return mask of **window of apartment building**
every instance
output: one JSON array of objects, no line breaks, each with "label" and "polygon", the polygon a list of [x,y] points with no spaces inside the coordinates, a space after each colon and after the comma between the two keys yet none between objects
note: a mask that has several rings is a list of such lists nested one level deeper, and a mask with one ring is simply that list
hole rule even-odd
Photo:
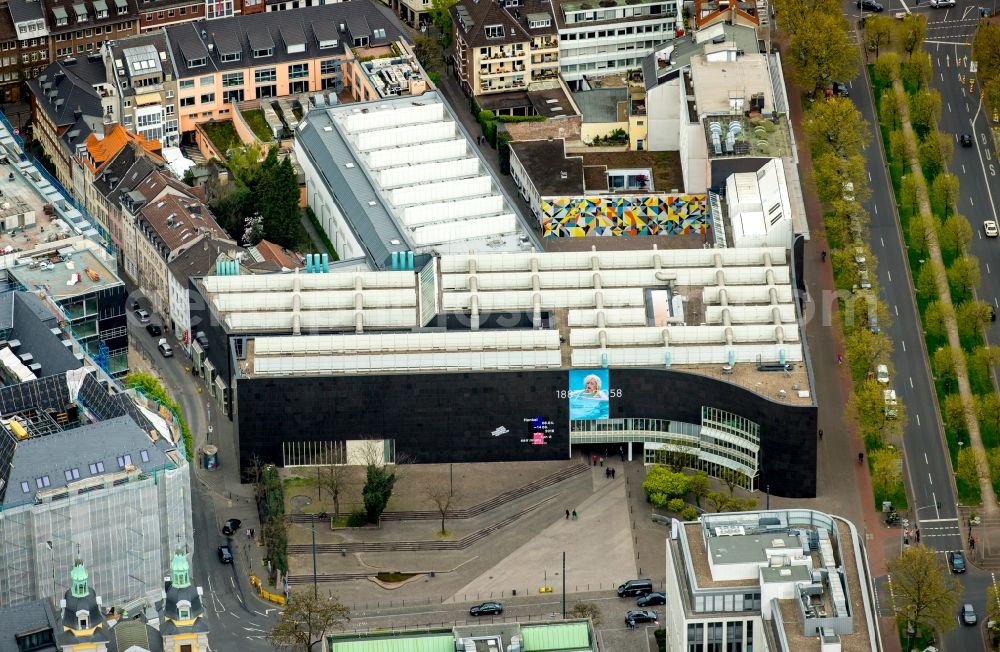
[{"label": "window of apartment building", "polygon": [[[78,46],[77,44],[77,53],[83,53],[84,51],[84,46],[83,44],[79,44]],[[27,59],[27,55],[25,55],[26,60]]]},{"label": "window of apartment building", "polygon": [[26,481],[22,481],[21,486],[23,493],[30,493],[31,491],[29,483]]},{"label": "window of apartment building", "polygon": [[162,122],[160,115],[154,113],[149,115],[138,115],[136,121],[136,125],[139,129],[155,126]]},{"label": "window of apartment building", "polygon": [[209,118],[213,117],[213,113],[210,111],[205,111],[207,112],[202,112],[200,115],[205,118]]},{"label": "window of apartment building", "polygon": [[132,124],[132,116],[128,115],[125,115],[123,119],[123,125],[126,126],[131,126]]},{"label": "window of apartment building", "polygon": [[386,32],[384,28],[374,28],[372,34],[374,38],[378,39],[382,39],[386,38]]},{"label": "window of apartment building", "polygon": [[117,461],[118,465],[120,469],[124,469],[126,466],[130,466],[132,464],[132,460],[131,455],[127,454],[122,456],[118,456]]},{"label": "window of apartment building", "polygon": [[289,84],[289,94],[307,93],[309,90],[309,84],[308,80],[300,80],[296,81],[291,81]]},{"label": "window of apartment building", "polygon": [[369,42],[368,36],[363,36],[354,38],[353,43],[355,47],[367,47]]},{"label": "window of apartment building", "polygon": [[235,102],[240,102],[244,101],[244,90],[242,89],[224,90],[222,95],[224,104],[227,104]]},{"label": "window of apartment building", "polygon": [[199,79],[199,85],[203,87],[206,86],[210,86],[214,85],[215,80],[214,75],[207,75],[209,76],[204,76]]},{"label": "window of apartment building", "polygon": [[145,20],[150,21],[154,20],[153,19],[153,14],[151,13],[146,13],[145,16]]},{"label": "window of apartment building", "polygon": [[186,7],[180,7],[179,10],[179,15],[186,15]]},{"label": "window of apartment building", "polygon": [[39,53],[35,51],[31,53],[31,61],[34,62],[38,61],[38,57]]},{"label": "window of apartment building", "polygon": [[179,81],[179,88],[183,90],[184,89],[194,88],[194,79],[185,79]]},{"label": "window of apartment building", "polygon": [[86,38],[91,38],[93,35],[93,28],[89,28],[83,31]]},{"label": "window of apartment building", "polygon": [[94,49],[94,43],[88,42],[86,45],[86,51],[90,52],[91,51]]},{"label": "window of apartment building", "polygon": [[69,41],[72,37],[72,35],[68,33],[63,33],[65,34],[59,34],[55,37],[57,42],[62,42]]},{"label": "window of apartment building", "polygon": [[233,53],[225,53],[221,55],[221,62],[233,62],[241,60],[241,52],[235,52]]},{"label": "window of apartment building", "polygon": [[101,10],[97,10],[96,15],[97,19],[102,19],[107,18],[108,14],[107,9],[99,9]]},{"label": "window of apartment building", "polygon": [[174,97],[174,91],[169,89],[165,91],[165,98],[169,99]]},{"label": "window of apartment building", "polygon": [[244,75],[241,71],[237,73],[224,73],[222,76],[222,85],[224,88],[238,86],[242,86],[244,83]]},{"label": "window of apartment building", "polygon": [[62,48],[57,48],[57,57],[71,56],[72,52],[72,47],[66,47]]},{"label": "window of apartment building", "polygon": [[179,103],[181,107],[189,107],[195,104],[195,97],[181,97]]},{"label": "window of apartment building", "polygon": [[288,66],[288,79],[298,79],[309,76],[309,63],[302,63],[300,64],[293,64]]},{"label": "window of apartment building", "polygon": [[148,452],[148,450],[144,449],[143,448],[140,452],[140,456],[143,462],[144,462],[148,463],[150,460]]},{"label": "window of apartment building", "polygon": [[157,14],[157,18],[159,19],[163,19],[164,17],[164,11],[158,11]]},{"label": "window of apartment building", "polygon": [[124,99],[124,107],[127,108],[131,108],[132,104],[131,100],[130,99],[126,99],[125,101]]},{"label": "window of apartment building", "polygon": [[547,16],[542,19],[534,19],[529,22],[529,28],[533,29],[538,28],[549,27],[551,24],[551,19]]},{"label": "window of apartment building", "polygon": [[255,83],[271,82],[276,81],[276,68],[263,68],[255,71]]},{"label": "window of apartment building", "polygon": [[199,102],[202,104],[213,103],[215,102],[215,93],[206,93],[201,95]]},{"label": "window of apartment building", "polygon": [[254,49],[253,54],[254,58],[263,58],[272,56],[273,52],[273,48],[268,48],[264,49]]},{"label": "window of apartment building", "polygon": [[503,25],[490,25],[485,27],[485,33],[487,38],[494,39],[499,38],[503,38],[505,31]]},{"label": "window of apartment building", "polygon": [[77,30],[75,34],[77,40],[84,38],[83,37],[83,30]]},{"label": "window of apartment building", "polygon": [[121,23],[118,27],[118,31],[130,31],[132,28],[132,21],[128,21]]},{"label": "window of apartment building", "polygon": [[339,78],[330,77],[322,79],[321,85],[323,90],[333,90],[338,92],[342,89],[342,84]]},{"label": "window of apartment building", "polygon": [[256,86],[256,97],[260,99],[276,97],[277,95],[276,89],[276,85],[266,85],[262,86]]},{"label": "window of apartment building", "polygon": [[171,9],[167,11],[167,16],[170,17],[174,17],[175,13],[175,10]]},{"label": "window of apartment building", "polygon": [[165,106],[165,115],[169,116],[174,115],[175,111],[175,105],[173,104],[169,104]]},{"label": "window of apartment building", "polygon": [[340,63],[338,59],[321,60],[321,75],[331,75],[340,72]]}]

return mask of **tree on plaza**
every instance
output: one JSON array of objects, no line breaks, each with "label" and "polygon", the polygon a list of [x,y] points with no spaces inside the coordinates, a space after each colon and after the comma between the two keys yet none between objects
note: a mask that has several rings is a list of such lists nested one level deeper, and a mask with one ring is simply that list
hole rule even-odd
[{"label": "tree on plaza", "polygon": [[[938,203],[942,204],[943,214],[947,219],[953,207],[957,204],[959,197],[960,183],[958,178],[955,174],[943,173],[936,176],[931,185],[931,194]],[[963,234],[967,234],[967,239],[963,238],[961,248],[963,249],[971,242],[972,236],[971,226],[967,227],[957,227],[962,230]],[[943,239],[949,228],[947,221],[941,238]],[[962,220],[968,224],[963,216]]]},{"label": "tree on plaza", "polygon": [[600,608],[596,603],[590,602],[577,602],[568,610],[568,615],[574,618],[590,618],[594,627],[598,627],[602,621],[602,613]]},{"label": "tree on plaza", "polygon": [[661,465],[655,465],[648,470],[647,476],[642,485],[644,491],[647,497],[653,505],[659,508],[666,506],[670,499],[683,496],[688,493],[689,483],[689,476],[682,473],[672,471],[668,468]]},{"label": "tree on plaza", "polygon": [[927,334],[936,339],[944,339],[947,335],[947,319],[954,316],[954,310],[952,304],[944,304],[937,300],[933,300],[927,304],[924,316],[924,326]]},{"label": "tree on plaza", "polygon": [[278,620],[266,638],[273,646],[298,652],[313,652],[318,644],[322,650],[325,635],[340,628],[349,621],[350,610],[333,597],[321,595],[313,585],[308,588],[292,592],[284,609],[280,614]]},{"label": "tree on plaza", "polygon": [[870,50],[874,50],[877,60],[880,55],[880,47],[891,43],[892,34],[894,30],[894,21],[887,16],[879,15],[874,15],[866,19],[864,27],[866,43]]},{"label": "tree on plaza", "polygon": [[858,58],[856,49],[846,38],[846,20],[838,10],[830,13],[814,12],[808,21],[801,23],[791,37],[788,48],[788,57],[793,64],[792,76],[799,87],[809,92],[820,91],[833,80],[849,79],[855,76],[858,68]]},{"label": "tree on plaza", "polygon": [[901,114],[898,99],[893,88],[884,88],[878,100],[878,107],[880,120],[891,130],[895,130],[899,128],[901,124]]},{"label": "tree on plaza", "polygon": [[445,536],[448,534],[446,528],[446,518],[451,505],[454,500],[454,494],[449,484],[443,481],[438,483],[433,483],[425,488],[425,493],[435,505],[440,516],[440,522],[441,526],[438,535]]},{"label": "tree on plaza", "polygon": [[981,273],[978,258],[968,254],[964,254],[953,261],[947,272],[949,283],[957,296],[962,297],[970,296],[973,290],[979,287],[981,279]]},{"label": "tree on plaza", "polygon": [[902,20],[897,21],[897,43],[902,50],[908,56],[914,52],[919,51],[926,36],[927,22],[925,16],[910,13],[904,16]]},{"label": "tree on plaza", "polygon": [[860,113],[848,98],[835,98],[828,101],[815,104],[811,109],[805,124],[807,133],[813,146],[818,149],[820,154],[829,151],[842,156],[846,156],[859,153],[867,146],[871,138],[870,131]]},{"label": "tree on plaza", "polygon": [[734,495],[735,487],[740,486],[740,482],[744,476],[740,472],[728,467],[722,467],[719,472],[718,476],[726,485],[729,491],[730,498]]},{"label": "tree on plaza", "polygon": [[[904,549],[900,555],[890,562],[888,568],[892,583],[893,608],[899,623],[912,623],[915,629],[919,627],[929,627],[943,634],[954,628],[959,600],[962,593],[962,586],[948,571],[940,555],[921,543]],[[910,634],[910,640],[906,649],[913,649],[913,634]]]},{"label": "tree on plaza", "polygon": [[379,518],[386,508],[391,497],[396,483],[399,478],[400,465],[406,462],[397,454],[395,464],[387,461],[383,442],[376,440],[366,440],[361,449],[360,454],[366,468],[366,479],[362,491],[362,496],[367,518],[370,523],[377,523]]},{"label": "tree on plaza", "polygon": [[823,203],[828,204],[844,194],[844,184],[851,183],[854,187],[854,202],[864,202],[869,198],[870,194],[865,160],[862,154],[853,154],[843,157],[831,152],[826,152],[813,160],[813,175],[817,190],[817,195]]},{"label": "tree on plaza", "polygon": [[348,478],[349,470],[345,464],[331,464],[321,468],[320,471],[318,481],[321,490],[325,490],[332,500],[334,509],[334,521],[339,520],[340,514],[340,498],[344,490]]},{"label": "tree on plaza", "polygon": [[902,462],[898,449],[891,447],[884,447],[868,452],[871,466],[871,478],[876,494],[885,497],[892,495],[902,481]]},{"label": "tree on plaza", "polygon": [[722,492],[711,492],[706,496],[706,500],[710,508],[715,512],[719,512],[726,511],[727,507],[732,502],[732,497]]},{"label": "tree on plaza", "polygon": [[688,489],[689,493],[694,497],[697,506],[700,507],[702,498],[708,495],[711,489],[710,480],[708,474],[704,471],[697,471],[693,476],[689,476]]},{"label": "tree on plaza", "polygon": [[422,66],[429,71],[439,67],[443,62],[443,58],[441,48],[439,44],[433,37],[425,35],[415,37],[413,47],[414,53]]},{"label": "tree on plaza", "polygon": [[951,158],[953,151],[953,145],[951,135],[941,132],[932,132],[923,139],[918,148],[918,157],[925,174],[930,179],[936,177],[943,169],[946,162]]}]

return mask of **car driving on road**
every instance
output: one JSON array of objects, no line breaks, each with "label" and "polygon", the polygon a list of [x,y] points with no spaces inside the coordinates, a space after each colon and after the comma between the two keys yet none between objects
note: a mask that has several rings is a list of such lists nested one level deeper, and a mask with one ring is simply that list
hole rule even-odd
[{"label": "car driving on road", "polygon": [[948,559],[949,567],[952,573],[956,573],[958,574],[966,572],[966,564],[964,554],[960,551],[948,552]]},{"label": "car driving on road", "polygon": [[961,613],[961,617],[962,621],[965,625],[972,626],[976,625],[977,621],[977,615],[973,606],[971,603],[965,603],[962,608]]},{"label": "car driving on road", "polygon": [[502,614],[503,610],[502,604],[498,602],[485,602],[470,608],[469,612],[471,616],[494,615],[498,615]]},{"label": "car driving on road", "polygon": [[233,556],[230,547],[227,545],[222,545],[218,547],[218,556],[221,563],[226,564],[233,564]]},{"label": "car driving on road", "polygon": [[1000,235],[1000,231],[997,224],[995,220],[984,220],[983,225],[984,233],[986,237],[995,238]]},{"label": "car driving on road", "polygon": [[231,536],[238,531],[241,525],[241,521],[238,519],[229,519],[225,521],[222,527],[222,533],[227,536]]},{"label": "car driving on road", "polygon": [[973,146],[973,140],[971,134],[962,134],[960,137],[960,142],[962,146],[967,148]]},{"label": "car driving on road", "polygon": [[874,0],[858,0],[857,7],[865,11],[876,12],[876,13],[884,11],[884,7],[880,4]]}]

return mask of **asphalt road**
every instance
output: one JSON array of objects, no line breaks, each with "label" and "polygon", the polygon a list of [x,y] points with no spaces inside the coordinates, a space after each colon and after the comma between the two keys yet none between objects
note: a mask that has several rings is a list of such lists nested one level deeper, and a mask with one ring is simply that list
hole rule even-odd
[{"label": "asphalt road", "polygon": [[[865,204],[871,216],[870,248],[879,260],[877,275],[893,320],[885,331],[896,347],[892,357],[896,375],[893,384],[907,408],[909,418],[904,436],[908,475],[915,504],[911,509],[921,533],[921,542],[941,552],[964,549],[957,517],[956,498],[942,427],[937,414],[930,374],[887,166],[875,132],[875,144],[865,152],[873,197]],[[963,0],[953,9],[932,9],[925,4],[908,7],[902,2],[889,2],[885,11],[894,12],[905,8],[928,15],[927,50],[931,53],[934,70],[933,85],[942,93],[943,107],[939,130],[955,134],[956,150],[949,170],[959,175],[961,186],[960,211],[968,215],[977,234],[971,248],[983,264],[983,286],[979,296],[999,307],[1000,279],[989,270],[989,246],[996,244],[982,237],[981,221],[996,214],[989,184],[995,182],[996,166],[991,167],[985,145],[989,137],[986,118],[979,109],[978,96],[968,95],[968,57],[978,4],[969,0]],[[972,566],[961,578],[964,590],[962,602],[972,602],[982,622],[985,618],[985,590],[992,580],[990,575]],[[956,613],[956,626],[938,646],[943,650],[986,649],[983,628],[963,626]],[[864,118],[874,126],[877,122],[872,93],[864,76],[851,83],[851,96]],[[963,133],[975,133],[976,146],[962,149],[957,138]],[[851,18],[858,19],[857,7],[852,2],[845,13]],[[989,334],[998,342],[1000,332],[996,323]],[[957,57],[966,58],[964,71],[957,68]],[[966,75],[965,86],[960,83],[959,74]]]},{"label": "asphalt road", "polygon": [[[249,574],[250,545],[242,533],[230,538],[221,535],[221,524],[229,515],[218,511],[220,500],[197,478],[196,470],[192,467],[192,506],[195,548],[192,563],[192,577],[203,589],[203,600],[208,613],[211,628],[210,637],[212,648],[221,652],[261,652],[274,650],[262,637],[272,628],[277,616],[277,609],[268,606],[251,593],[246,581]],[[156,346],[158,338],[150,335],[130,313],[129,324],[131,346],[147,358],[161,376],[166,388],[180,405],[193,433],[206,433],[208,421],[205,396],[199,393],[196,379],[184,369],[190,362],[177,346],[173,358],[163,358]],[[229,542],[234,554],[234,564],[221,564],[217,555],[218,546]],[[140,298],[140,303],[148,309],[148,304]],[[154,316],[153,323],[159,323]]]}]

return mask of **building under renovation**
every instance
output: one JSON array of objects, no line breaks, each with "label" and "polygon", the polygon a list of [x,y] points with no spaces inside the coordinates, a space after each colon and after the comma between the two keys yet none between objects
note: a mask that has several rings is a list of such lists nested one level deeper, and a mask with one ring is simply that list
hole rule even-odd
[{"label": "building under renovation", "polygon": [[89,571],[110,605],[141,598],[158,596],[174,549],[179,545],[192,545],[190,479],[182,441],[170,414],[139,397],[117,392],[111,380],[83,362],[79,344],[51,325],[34,294],[12,292],[0,296],[0,304],[13,319],[0,330],[0,493],[0,607],[43,598],[58,600],[68,587],[64,570],[81,556],[89,560]]}]

